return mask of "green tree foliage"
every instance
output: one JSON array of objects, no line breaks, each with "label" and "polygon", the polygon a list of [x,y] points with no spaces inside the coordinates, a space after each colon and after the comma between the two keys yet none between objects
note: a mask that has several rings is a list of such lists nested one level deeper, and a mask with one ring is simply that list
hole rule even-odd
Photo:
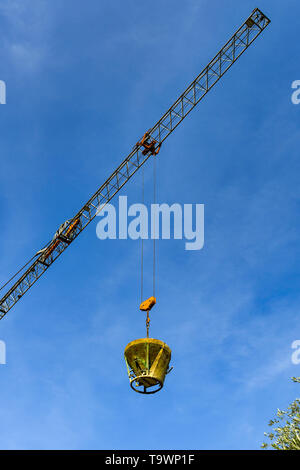
[{"label": "green tree foliage", "polygon": [[[277,410],[276,418],[275,418],[269,422],[269,426],[272,427],[272,431],[264,434],[269,438],[270,442],[269,444],[265,442],[261,446],[263,449],[272,448],[276,450],[300,450],[300,400],[298,397],[287,409],[287,411]],[[295,382],[300,383],[300,377],[294,377],[291,379]]]}]

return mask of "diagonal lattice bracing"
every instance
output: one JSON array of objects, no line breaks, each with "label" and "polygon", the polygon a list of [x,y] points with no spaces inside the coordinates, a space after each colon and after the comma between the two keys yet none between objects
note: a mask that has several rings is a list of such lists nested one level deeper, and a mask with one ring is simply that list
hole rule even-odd
[{"label": "diagonal lattice bracing", "polygon": [[[152,155],[149,151],[145,156],[140,147],[136,146],[120,165],[90,199],[70,221],[57,238],[48,245],[43,253],[39,255],[35,260],[0,300],[0,320],[6,314],[76,238],[93,219],[97,214],[120,190],[147,160]],[[259,9],[255,9],[250,16],[188,87],[153,127],[149,132],[150,139],[156,141],[157,145],[162,143],[176,128],[194,108],[268,25],[270,21]]]}]

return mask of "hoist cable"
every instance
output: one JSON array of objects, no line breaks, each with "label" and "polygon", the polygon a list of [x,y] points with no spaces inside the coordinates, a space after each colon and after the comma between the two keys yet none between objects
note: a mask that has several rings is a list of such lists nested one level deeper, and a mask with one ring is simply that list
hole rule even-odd
[{"label": "hoist cable", "polygon": [[[143,232],[141,235],[141,303],[143,300],[143,255],[144,247]],[[144,204],[144,167],[142,167],[142,204]]]},{"label": "hoist cable", "polygon": [[[153,282],[153,297],[155,297],[155,277],[156,263],[155,265],[156,259],[156,242],[155,244],[156,238],[156,237],[155,214],[153,220],[154,218],[153,225],[154,223],[153,232]],[[156,157],[154,154],[153,159],[153,193],[154,215],[155,213],[156,195]]]}]

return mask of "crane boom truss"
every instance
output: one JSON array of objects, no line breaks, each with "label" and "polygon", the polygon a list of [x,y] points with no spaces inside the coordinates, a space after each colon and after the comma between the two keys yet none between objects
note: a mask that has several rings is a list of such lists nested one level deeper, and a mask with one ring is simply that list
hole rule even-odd
[{"label": "crane boom truss", "polygon": [[[153,153],[145,151],[138,143],[119,166],[80,210],[68,223],[57,236],[26,270],[0,300],[0,319],[2,319],[6,314],[65,250],[76,237],[81,233],[100,211],[120,190]],[[270,23],[270,19],[265,16],[257,7],[247,19],[203,70],[152,128],[148,132],[148,138],[158,152],[163,141],[167,138],[224,74]]]}]

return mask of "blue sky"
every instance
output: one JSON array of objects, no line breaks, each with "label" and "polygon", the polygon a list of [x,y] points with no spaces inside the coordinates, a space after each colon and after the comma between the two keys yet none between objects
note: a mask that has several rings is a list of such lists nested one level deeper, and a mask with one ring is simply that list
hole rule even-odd
[{"label": "blue sky", "polygon": [[[0,229],[0,278],[2,283],[47,242],[63,221],[73,216],[129,152],[137,140],[151,127],[257,5],[271,18],[272,23],[161,148],[158,163],[158,202],[205,203],[205,245],[201,251],[186,251],[182,240],[158,242],[157,303],[152,315],[151,336],[165,340],[172,350],[173,369],[160,393],[149,397],[133,393],[129,386],[122,354],[127,343],[144,335],[144,317],[138,310],[140,290],[140,244],[129,240],[98,240],[95,221],[0,323],[0,337],[7,345],[7,365],[0,365],[0,448],[10,449],[259,449],[268,422],[278,408],[286,408],[299,392],[289,378],[300,374],[300,366],[291,363],[291,343],[300,338],[299,253],[299,170],[300,105],[291,104],[291,83],[299,78],[299,2],[218,0],[153,1],[149,3],[133,1],[70,1],[2,0],[0,7],[1,62],[0,77],[7,84],[7,104],[0,106],[1,151]],[[141,175],[137,174],[121,193],[132,203],[141,201]],[[152,165],[145,166],[146,193],[152,194]],[[147,245],[145,254],[148,286],[151,278],[151,247]]]}]

